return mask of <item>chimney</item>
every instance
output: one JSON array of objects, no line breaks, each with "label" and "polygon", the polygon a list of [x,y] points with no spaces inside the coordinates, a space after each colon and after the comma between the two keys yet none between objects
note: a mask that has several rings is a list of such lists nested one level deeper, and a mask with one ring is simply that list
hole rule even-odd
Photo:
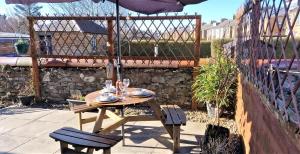
[{"label": "chimney", "polygon": [[222,17],[221,22],[227,21],[229,19],[223,18]]}]

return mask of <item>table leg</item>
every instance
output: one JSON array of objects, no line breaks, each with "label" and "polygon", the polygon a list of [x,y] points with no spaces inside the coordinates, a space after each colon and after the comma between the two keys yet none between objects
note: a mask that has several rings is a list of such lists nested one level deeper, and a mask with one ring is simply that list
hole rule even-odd
[{"label": "table leg", "polygon": [[105,118],[106,108],[101,108],[103,109],[99,110],[98,115],[96,119],[96,121],[93,129],[93,133],[97,132],[98,131],[102,128],[103,119]]},{"label": "table leg", "polygon": [[[123,138],[122,143],[124,147],[125,144],[125,140],[124,133],[125,135],[124,130],[124,124],[122,124],[121,129],[122,136]],[[124,108],[122,108],[121,111],[121,117],[124,118]]]}]

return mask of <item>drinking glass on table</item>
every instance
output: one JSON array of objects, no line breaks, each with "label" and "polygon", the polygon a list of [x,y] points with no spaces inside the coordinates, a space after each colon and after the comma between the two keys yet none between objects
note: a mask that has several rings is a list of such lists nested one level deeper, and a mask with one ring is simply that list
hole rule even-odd
[{"label": "drinking glass on table", "polygon": [[126,94],[126,87],[124,83],[121,83],[119,86],[119,87],[121,91],[121,99],[124,100],[125,100]]},{"label": "drinking glass on table", "polygon": [[128,78],[124,78],[126,79],[123,79],[123,83],[125,87],[125,89],[126,87],[127,89],[130,84],[130,80]]},{"label": "drinking glass on table", "polygon": [[112,86],[112,80],[106,80],[105,83],[106,89],[110,89]]}]

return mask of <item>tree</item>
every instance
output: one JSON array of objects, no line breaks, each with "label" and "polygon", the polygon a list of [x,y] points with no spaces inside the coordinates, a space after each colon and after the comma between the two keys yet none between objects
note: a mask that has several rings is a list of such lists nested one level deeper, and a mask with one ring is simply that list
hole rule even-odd
[{"label": "tree", "polygon": [[18,17],[18,21],[16,26],[19,33],[28,33],[28,23],[26,17],[31,16],[37,16],[41,15],[40,11],[42,8],[43,7],[36,4],[30,4],[28,5],[15,5],[14,10],[14,15]]},{"label": "tree", "polygon": [[[108,15],[115,11],[115,4],[107,1],[106,0],[103,4],[102,2],[96,3],[90,0],[81,0],[81,1],[70,3],[53,4],[49,4],[50,8],[55,12],[58,14],[71,15],[83,16],[86,15],[94,16],[101,15]],[[122,8],[120,8],[120,13],[122,14],[126,13],[126,10]]]},{"label": "tree", "polygon": [[37,16],[41,15],[40,11],[42,8],[43,7],[36,4],[30,4],[28,5],[15,5],[14,9],[15,13],[15,15],[21,18],[26,18],[28,16]]}]

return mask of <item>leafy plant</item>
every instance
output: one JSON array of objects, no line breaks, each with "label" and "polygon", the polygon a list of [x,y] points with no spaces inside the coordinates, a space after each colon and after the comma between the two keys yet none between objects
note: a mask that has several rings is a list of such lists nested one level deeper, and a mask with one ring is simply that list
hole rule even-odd
[{"label": "leafy plant", "polygon": [[20,39],[17,40],[14,45],[15,45],[16,50],[18,53],[19,54],[26,54],[28,50],[29,46],[29,45],[28,41],[20,38]]},{"label": "leafy plant", "polygon": [[[214,50],[216,56],[210,60],[209,64],[198,68],[198,74],[192,86],[194,94],[194,98],[199,102],[206,103],[210,103],[216,105],[217,108],[228,106],[230,103],[230,96],[235,95],[235,90],[232,85],[235,84],[236,78],[237,68],[234,62],[229,58],[224,55],[220,46]],[[219,117],[217,114],[217,118]]]}]

